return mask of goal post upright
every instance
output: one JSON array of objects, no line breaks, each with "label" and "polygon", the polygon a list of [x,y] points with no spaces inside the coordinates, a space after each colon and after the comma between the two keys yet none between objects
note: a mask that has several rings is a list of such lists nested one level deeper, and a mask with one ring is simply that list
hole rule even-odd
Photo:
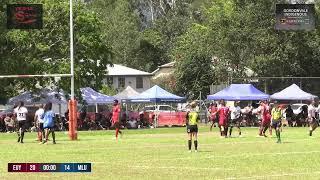
[{"label": "goal post upright", "polygon": [[69,16],[70,24],[70,62],[71,86],[71,99],[69,102],[68,109],[69,107],[69,136],[71,140],[77,140],[77,101],[75,100],[74,85],[74,50],[73,27],[73,0],[69,0],[69,8],[70,18]]}]

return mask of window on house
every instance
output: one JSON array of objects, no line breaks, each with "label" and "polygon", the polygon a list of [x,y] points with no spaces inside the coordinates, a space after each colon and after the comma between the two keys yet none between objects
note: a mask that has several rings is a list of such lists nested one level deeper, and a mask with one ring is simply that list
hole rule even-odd
[{"label": "window on house", "polygon": [[123,77],[119,77],[118,80],[118,88],[124,88],[125,86],[125,78]]},{"label": "window on house", "polygon": [[112,86],[113,84],[113,77],[107,77],[107,84],[108,86]]},{"label": "window on house", "polygon": [[136,88],[138,89],[143,88],[143,78],[141,77],[136,77]]}]

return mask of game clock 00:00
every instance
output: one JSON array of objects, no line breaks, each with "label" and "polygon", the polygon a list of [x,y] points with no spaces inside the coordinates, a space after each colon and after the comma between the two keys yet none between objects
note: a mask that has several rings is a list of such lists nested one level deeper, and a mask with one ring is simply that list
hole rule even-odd
[{"label": "game clock 00:00", "polygon": [[91,172],[91,163],[8,163],[8,172],[81,172]]}]

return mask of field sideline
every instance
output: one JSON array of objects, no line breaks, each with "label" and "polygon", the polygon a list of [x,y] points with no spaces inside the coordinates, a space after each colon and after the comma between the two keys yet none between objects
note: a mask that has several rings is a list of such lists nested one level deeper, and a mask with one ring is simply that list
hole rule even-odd
[{"label": "field sideline", "polygon": [[[243,128],[243,138],[238,137],[223,139],[219,137],[217,128],[212,132],[208,132],[209,126],[202,126],[199,130],[199,152],[188,153],[185,128],[167,128],[136,130],[126,130],[123,137],[117,144],[113,138],[113,131],[97,131],[79,132],[79,141],[69,141],[67,135],[63,132],[57,133],[57,144],[40,145],[35,141],[36,133],[27,133],[24,144],[16,144],[16,134],[0,133],[0,179],[54,179],[58,178],[65,179],[291,179],[320,179],[320,129],[315,131],[313,137],[308,137],[308,128],[284,128],[282,135],[283,144],[276,144],[276,137],[261,138],[256,136],[258,132],[258,128]],[[93,162],[92,173],[7,173],[7,162],[53,162],[57,163],[72,162]]]}]

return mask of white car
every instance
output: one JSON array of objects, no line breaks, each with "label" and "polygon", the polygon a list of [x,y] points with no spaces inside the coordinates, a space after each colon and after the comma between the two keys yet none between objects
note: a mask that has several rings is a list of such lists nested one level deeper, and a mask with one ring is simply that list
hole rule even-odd
[{"label": "white car", "polygon": [[148,106],[145,106],[144,111],[147,112],[157,112],[155,113],[164,112],[176,112],[176,108],[175,110],[172,106],[168,105],[152,105]]},{"label": "white car", "polygon": [[307,104],[299,103],[295,104],[292,104],[291,107],[293,111],[294,114],[297,115],[302,111],[302,107],[305,106],[309,106]]}]

